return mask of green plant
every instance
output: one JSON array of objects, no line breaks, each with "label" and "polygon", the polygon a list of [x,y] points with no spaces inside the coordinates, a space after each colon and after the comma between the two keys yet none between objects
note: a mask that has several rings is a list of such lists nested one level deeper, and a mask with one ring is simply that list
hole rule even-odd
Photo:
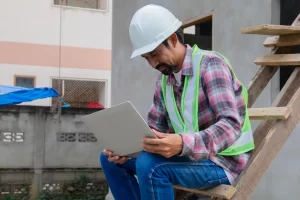
[{"label": "green plant", "polygon": [[[61,191],[49,191],[45,190],[41,191],[40,192],[38,196],[35,200],[104,200],[106,195],[108,192],[108,188],[107,184],[103,183],[93,183],[93,181],[87,176],[83,174],[82,174],[72,181],[72,182],[60,185],[62,186]],[[30,187],[28,184],[27,186],[23,186],[21,190],[25,193],[14,195],[15,194],[10,194],[3,196],[3,200],[29,200]]]},{"label": "green plant", "polygon": [[5,195],[3,199],[6,200],[27,200],[30,198],[26,197],[19,196],[13,195]]},{"label": "green plant", "polygon": [[106,195],[108,191],[108,188],[106,184],[102,184],[99,192],[99,185],[92,183],[92,180],[87,176],[83,174],[82,174],[71,182],[69,183],[63,184],[62,193],[63,194],[58,194],[47,191],[41,191],[37,199],[34,200],[104,200]]},{"label": "green plant", "polygon": [[4,200],[17,200],[17,197],[16,197],[12,195],[8,195],[4,197]]}]

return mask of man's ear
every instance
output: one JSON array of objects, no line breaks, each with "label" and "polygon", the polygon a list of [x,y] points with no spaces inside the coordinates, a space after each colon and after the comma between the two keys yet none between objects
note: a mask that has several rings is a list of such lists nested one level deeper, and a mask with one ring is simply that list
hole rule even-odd
[{"label": "man's ear", "polygon": [[178,41],[178,39],[176,33],[173,33],[169,38],[170,44],[171,44],[173,48],[177,45]]}]

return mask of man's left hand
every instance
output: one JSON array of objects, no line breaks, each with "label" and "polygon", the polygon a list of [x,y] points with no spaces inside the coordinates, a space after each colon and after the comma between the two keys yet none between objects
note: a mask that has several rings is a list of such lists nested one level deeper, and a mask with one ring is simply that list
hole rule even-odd
[{"label": "man's left hand", "polygon": [[152,129],[153,133],[157,136],[158,139],[148,138],[144,138],[143,141],[143,147],[146,152],[155,153],[163,156],[167,158],[169,158],[180,153],[182,151],[183,145],[182,137],[180,135],[176,134],[172,134],[162,133]]}]

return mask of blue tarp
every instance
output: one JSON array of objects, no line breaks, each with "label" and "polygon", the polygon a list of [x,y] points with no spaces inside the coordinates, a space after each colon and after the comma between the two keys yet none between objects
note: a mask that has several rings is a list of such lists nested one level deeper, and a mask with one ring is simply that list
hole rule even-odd
[{"label": "blue tarp", "polygon": [[18,104],[24,102],[29,102],[34,100],[52,97],[58,97],[58,93],[52,88],[45,88],[47,87],[39,88],[27,88],[10,86],[0,85],[0,106],[3,105]]}]

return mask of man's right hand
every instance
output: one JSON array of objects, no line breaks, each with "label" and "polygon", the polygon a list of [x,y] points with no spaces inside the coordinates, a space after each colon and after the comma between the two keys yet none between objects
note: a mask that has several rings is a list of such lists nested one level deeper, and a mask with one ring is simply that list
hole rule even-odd
[{"label": "man's right hand", "polygon": [[125,163],[128,159],[128,157],[124,157],[116,155],[113,156],[111,151],[105,150],[103,150],[103,154],[106,156],[108,156],[108,160],[109,162],[113,162],[117,164],[121,164]]}]

